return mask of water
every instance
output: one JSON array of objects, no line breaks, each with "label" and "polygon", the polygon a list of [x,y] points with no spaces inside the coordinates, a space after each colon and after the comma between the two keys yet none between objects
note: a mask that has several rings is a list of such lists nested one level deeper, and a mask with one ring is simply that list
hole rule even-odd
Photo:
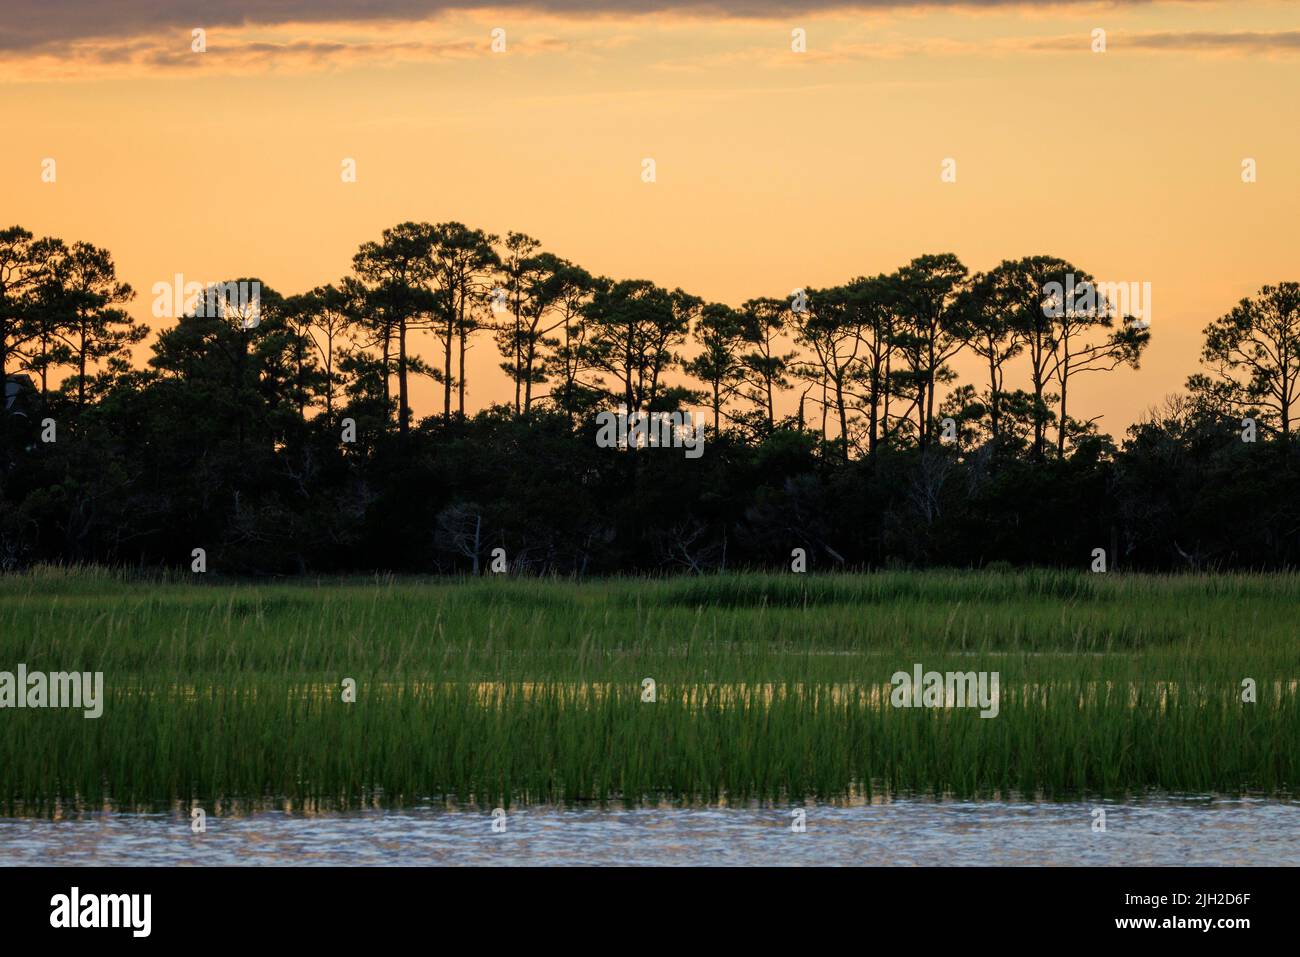
[{"label": "water", "polygon": [[[0,817],[0,865],[985,865],[1300,865],[1300,802],[1209,797],[1103,804],[898,801],[852,806],[808,805],[805,833],[792,833],[790,808],[660,808],[618,809],[535,807],[510,810],[504,833],[494,833],[490,814],[439,808],[304,815],[267,811],[236,817],[208,816],[206,834],[191,834],[188,821],[174,815],[103,813],[56,821]],[[1105,833],[1093,831],[1095,807],[1106,809]]]}]

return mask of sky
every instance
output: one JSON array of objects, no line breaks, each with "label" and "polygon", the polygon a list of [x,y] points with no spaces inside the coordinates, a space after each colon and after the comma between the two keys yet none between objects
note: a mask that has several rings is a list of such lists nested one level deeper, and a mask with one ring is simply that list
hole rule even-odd
[{"label": "sky", "polygon": [[[955,252],[974,273],[1024,255],[1058,255],[1103,281],[1151,283],[1151,342],[1139,370],[1090,375],[1071,385],[1072,410],[1116,436],[1196,371],[1204,326],[1265,284],[1300,279],[1295,237],[1300,211],[1300,4],[1276,2],[950,3],[624,0],[599,4],[576,0],[499,5],[388,0],[6,0],[0,8],[0,85],[5,135],[0,155],[0,223],[107,247],[138,295],[129,310],[156,330],[151,287],[178,274],[199,283],[253,275],[286,295],[342,278],[358,246],[403,220],[456,221],[494,233],[525,231],[555,253],[611,278],[644,278],[728,304],[892,270],[923,253]],[[467,394],[474,409],[514,395],[489,335],[471,350]],[[416,389],[416,415],[437,411],[434,385]],[[1242,182],[1244,160],[1254,160],[1256,182]],[[644,159],[655,160],[655,182],[642,178]],[[346,159],[355,160],[356,182],[340,175]],[[943,181],[944,160],[955,160],[955,182]],[[960,359],[956,369],[971,381],[978,369]],[[505,50],[492,50],[495,30],[504,30]]]}]

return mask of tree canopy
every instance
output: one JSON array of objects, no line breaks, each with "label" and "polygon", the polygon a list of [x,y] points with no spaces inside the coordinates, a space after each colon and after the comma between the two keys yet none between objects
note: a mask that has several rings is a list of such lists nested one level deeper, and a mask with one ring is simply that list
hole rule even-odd
[{"label": "tree canopy", "polygon": [[[11,228],[0,231],[0,368],[7,386],[0,427],[0,568],[47,560],[187,566],[192,549],[205,548],[210,569],[239,574],[389,570],[480,573],[499,546],[517,571],[577,574],[788,566],[793,548],[805,549],[810,567],[1037,564],[1083,567],[1098,546],[1121,568],[1292,567],[1300,558],[1295,427],[1300,369],[1300,285],[1285,282],[1266,287],[1207,326],[1203,364],[1183,395],[1165,398],[1119,442],[1100,431],[1071,391],[1079,374],[1137,367],[1152,334],[1102,295],[1075,295],[1095,282],[1087,272],[1053,256],[1028,256],[973,275],[951,252],[919,256],[893,272],[726,305],[648,280],[596,276],[517,231],[502,238],[458,223],[406,222],[359,246],[351,274],[293,296],[254,277],[230,281],[259,290],[255,311],[193,307],[149,334],[126,310],[134,295],[107,250]],[[598,448],[595,413],[620,407],[631,413],[705,408],[706,454]],[[495,344],[513,400],[470,412],[466,354],[482,338]],[[441,400],[421,418],[412,406],[412,378],[438,382]],[[416,330],[431,333],[437,354],[420,356]],[[962,355],[977,375],[964,383],[954,365]]]}]

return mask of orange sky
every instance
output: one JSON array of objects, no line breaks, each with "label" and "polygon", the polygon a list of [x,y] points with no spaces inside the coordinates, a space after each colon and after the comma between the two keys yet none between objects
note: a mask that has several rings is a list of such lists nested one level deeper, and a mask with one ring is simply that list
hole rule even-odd
[{"label": "orange sky", "polygon": [[[900,10],[878,2],[861,11],[832,10],[756,19],[679,12],[595,17],[510,10],[442,13],[431,18],[208,26],[206,54],[192,53],[190,25],[129,20],[106,38],[93,25],[56,24],[30,44],[0,12],[0,75],[7,136],[0,158],[0,221],[108,247],[139,294],[131,310],[152,325],[150,287],[178,272],[202,282],[254,274],[286,294],[340,278],[359,244],[403,220],[456,220],[497,233],[520,229],[596,273],[658,282],[730,303],[893,269],[921,253],[953,251],[974,271],[1029,253],[1060,255],[1103,280],[1152,283],[1152,341],[1140,371],[1084,377],[1072,409],[1115,434],[1195,371],[1203,326],[1264,283],[1300,279],[1294,239],[1299,210],[1300,9],[1285,3],[1032,4]],[[475,408],[513,393],[486,334],[471,353],[469,395]],[[435,411],[433,388],[416,393],[417,415]],[[340,182],[343,158],[357,160],[358,182]],[[807,54],[790,51],[793,28],[807,30]],[[1090,52],[1090,32],[1107,30],[1107,53]],[[940,182],[940,163],[957,160],[957,183]],[[1241,161],[1258,163],[1258,183],[1241,183]],[[641,160],[656,159],[657,183],[641,182]],[[506,29],[506,53],[490,51],[492,28]],[[57,182],[41,182],[41,161],[57,160]]]}]

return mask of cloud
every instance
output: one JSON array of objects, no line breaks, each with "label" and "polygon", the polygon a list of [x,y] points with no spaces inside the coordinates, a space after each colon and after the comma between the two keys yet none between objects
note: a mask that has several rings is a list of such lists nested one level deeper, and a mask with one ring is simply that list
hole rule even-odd
[{"label": "cloud", "polygon": [[1300,31],[1280,31],[1276,32],[1211,32],[1155,33],[1137,34],[1129,38],[1119,38],[1123,46],[1138,49],[1163,50],[1179,52],[1219,52],[1239,54],[1300,52]]},{"label": "cloud", "polygon": [[[1267,55],[1294,54],[1300,52],[1300,31],[1249,32],[1245,31],[1221,32],[1211,31],[1130,33],[1115,31],[1108,38],[1108,49],[1118,53],[1128,50],[1141,50],[1158,52],[1231,55]],[[1086,42],[1082,44],[1076,35],[1034,39],[1030,44],[1032,49],[1054,52],[1088,50]]]},{"label": "cloud", "polygon": [[[498,9],[534,13],[587,16],[671,13],[754,18],[774,18],[806,14],[913,8],[917,6],[976,9],[1021,6],[1079,6],[1095,0],[933,0],[920,4],[899,0],[602,0],[495,0],[281,0],[1,0],[0,5],[0,51],[37,50],[50,46],[93,38],[126,38],[176,31],[187,35],[192,28],[267,26],[294,23],[417,21],[448,12]],[[1119,0],[1127,4],[1142,4],[1151,0]]]},{"label": "cloud", "polygon": [[[235,75],[301,73],[368,64],[428,63],[492,56],[488,39],[453,36],[429,23],[388,23],[359,28],[349,24],[321,24],[312,26],[310,38],[296,25],[236,28],[208,35],[206,51],[200,56],[192,52],[189,32],[180,36],[164,33],[119,39],[98,37],[48,45],[32,50],[0,50],[0,80],[82,79],[186,71]],[[511,39],[510,52],[516,57],[569,51],[570,42],[545,35]]]},{"label": "cloud", "polygon": [[[834,41],[793,58],[783,47],[770,45],[717,52],[684,60],[666,60],[656,63],[654,68],[669,72],[697,72],[738,65],[755,65],[779,69],[803,69],[807,64],[834,65],[873,60],[890,60],[908,57],[980,57],[1072,53],[1091,55],[1091,37],[1089,31],[1051,36],[1010,36],[960,40],[943,37],[884,37],[875,41]],[[1109,49],[1118,55],[1130,50],[1196,55],[1260,56],[1300,54],[1300,31],[1258,32],[1135,32],[1115,31],[1109,35]]]},{"label": "cloud", "polygon": [[[367,64],[427,63],[490,56],[487,36],[466,37],[463,26],[428,14],[453,8],[447,1],[371,0],[358,15],[358,0],[316,0],[309,6],[296,0],[174,0],[120,0],[114,5],[67,0],[0,0],[0,80],[74,79],[169,72],[211,72],[234,74],[305,72]],[[1037,53],[1090,52],[1090,38],[1084,33],[1050,36],[996,36],[962,40],[941,36],[909,36],[875,32],[870,35],[836,39],[793,58],[779,45],[700,52],[652,63],[654,69],[672,72],[709,70],[747,64],[779,69],[909,57],[1018,56]],[[1109,38],[1110,49],[1206,56],[1274,56],[1300,53],[1300,31],[1250,32],[1112,32]],[[725,8],[728,15],[792,8],[833,12],[843,6],[880,9],[899,6],[897,0],[796,0],[779,8],[775,0],[746,0],[738,4],[707,3],[696,0],[622,0],[601,10],[637,12],[657,7],[683,12]],[[609,35],[566,40],[535,34],[510,38],[510,53],[527,56],[559,53],[597,59],[638,41],[636,33],[620,29]],[[593,7],[589,0],[532,0],[527,9],[553,12]],[[190,52],[190,30],[201,25],[207,32],[207,52],[201,57]],[[988,0],[973,4],[943,3],[946,7],[989,8],[1010,5],[1010,1]],[[37,17],[34,10],[43,3],[59,11],[55,16]],[[73,17],[71,11],[85,8],[86,17]],[[460,9],[478,0],[457,0]],[[484,0],[482,11],[495,9]]]}]

